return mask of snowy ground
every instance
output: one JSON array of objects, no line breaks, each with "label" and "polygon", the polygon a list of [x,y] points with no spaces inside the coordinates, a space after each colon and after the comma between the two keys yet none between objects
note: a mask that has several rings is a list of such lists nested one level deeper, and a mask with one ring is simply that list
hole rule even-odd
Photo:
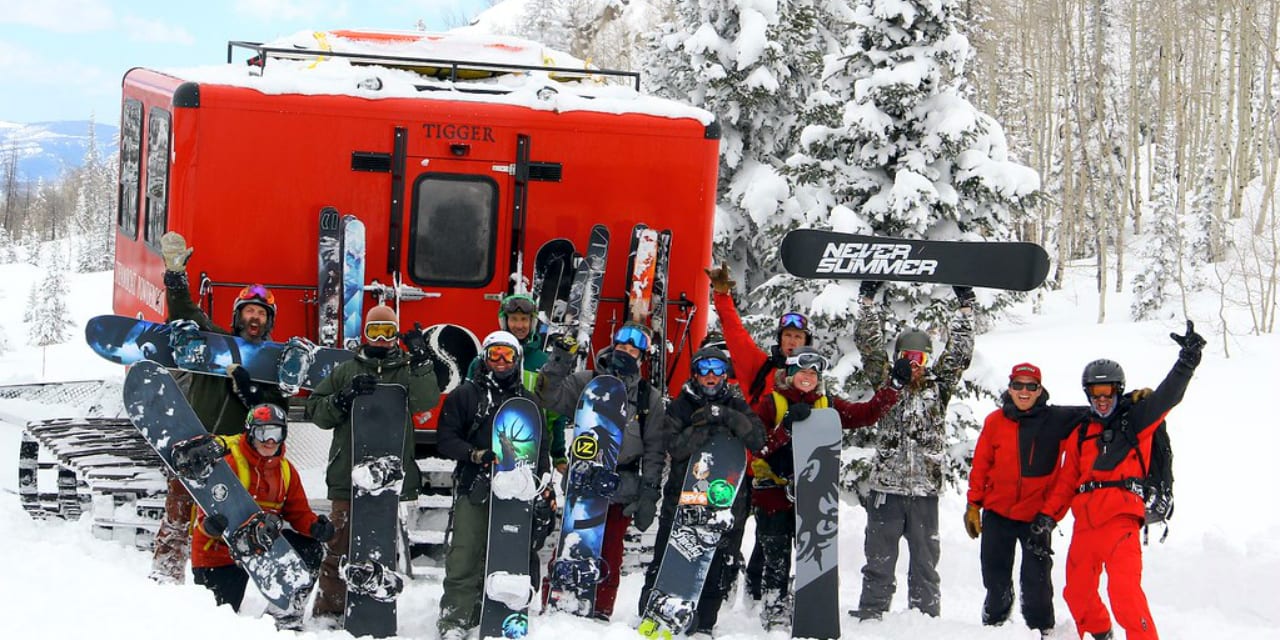
[{"label": "snowy ground", "polygon": [[[1280,336],[1234,337],[1228,342],[1232,358],[1224,357],[1222,335],[1213,335],[1217,303],[1207,300],[1190,308],[1211,344],[1183,404],[1169,416],[1176,451],[1177,513],[1167,542],[1146,548],[1144,582],[1157,623],[1166,638],[1280,638],[1280,511],[1272,506],[1274,454],[1280,449],[1280,430],[1273,419],[1257,413],[1277,389],[1274,368],[1280,360]],[[16,463],[20,426],[0,422],[0,567],[0,608],[10,637],[168,638],[276,638],[272,622],[251,615],[262,603],[250,600],[243,615],[213,605],[212,597],[200,586],[162,587],[148,581],[149,555],[121,545],[92,538],[88,517],[77,523],[32,521],[20,508],[16,494]],[[1177,350],[1166,334],[1182,330],[1181,319],[1133,324],[1127,321],[1127,296],[1111,295],[1107,324],[1095,324],[1096,300],[1091,277],[1080,276],[1046,297],[1040,316],[1024,305],[979,339],[970,377],[997,386],[1012,364],[1029,359],[1042,367],[1056,402],[1082,403],[1077,376],[1085,363],[1100,356],[1115,359],[1125,366],[1131,386],[1155,386],[1172,364]],[[968,539],[962,528],[963,497],[950,493],[942,499],[943,616],[935,620],[905,611],[905,574],[901,574],[893,613],[881,622],[860,624],[844,617],[844,637],[896,639],[939,637],[958,639],[1032,638],[1033,634],[1018,624],[988,630],[979,624],[982,597],[977,543]],[[93,356],[79,339],[85,318],[110,311],[110,273],[73,276],[72,311],[78,324],[71,341],[46,351],[26,347],[22,307],[37,270],[24,265],[0,265],[0,322],[13,350],[0,356],[0,384],[121,376],[120,369]],[[640,575],[624,576],[615,623],[589,622],[561,614],[533,618],[530,638],[633,638]],[[399,633],[406,637],[433,637],[441,586],[435,579],[417,579],[400,599]],[[863,511],[848,505],[841,510],[842,606],[853,607],[859,594]],[[786,638],[786,632],[763,633],[752,608],[738,601],[725,605],[716,636],[726,638]],[[1055,583],[1060,593],[1067,537],[1055,536]],[[1075,637],[1066,606],[1057,598],[1058,638]],[[349,637],[341,631],[310,631],[300,635],[318,638]],[[983,416],[992,406],[973,406]]]}]

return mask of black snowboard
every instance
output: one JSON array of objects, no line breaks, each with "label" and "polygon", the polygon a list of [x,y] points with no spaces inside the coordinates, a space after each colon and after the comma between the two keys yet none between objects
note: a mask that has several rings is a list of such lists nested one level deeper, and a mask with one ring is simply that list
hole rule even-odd
[{"label": "black snowboard", "polygon": [[538,493],[537,463],[543,430],[541,413],[536,403],[524,397],[515,397],[504,402],[495,415],[492,425],[492,449],[497,455],[492,471],[484,589],[480,623],[480,638],[523,638],[528,632],[528,606],[532,598],[531,564],[532,508]]},{"label": "black snowboard", "polygon": [[335,208],[326,206],[319,212],[318,261],[317,305],[318,313],[318,345],[326,347],[338,347],[342,320],[341,304],[343,280],[342,275],[342,248],[340,232],[342,216]]},{"label": "black snowboard", "polygon": [[350,547],[346,560],[348,583],[344,628],[354,636],[390,637],[396,634],[396,577],[392,575],[395,566],[398,526],[398,504],[404,475],[401,457],[404,445],[404,425],[408,418],[407,393],[403,385],[379,384],[374,394],[357,397],[352,406],[352,497],[350,517]]},{"label": "black snowboard", "polygon": [[273,608],[271,613],[283,619],[300,619],[303,605],[315,579],[303,561],[284,536],[276,535],[264,550],[237,543],[251,536],[243,536],[264,513],[226,461],[220,460],[213,464],[210,473],[201,479],[179,476],[174,466],[171,449],[175,443],[208,434],[182,393],[175,379],[159,364],[144,360],[135,364],[127,374],[123,391],[123,400],[131,421],[183,483],[195,501],[208,516],[222,514],[230,524],[222,537],[227,541],[236,564],[246,571]]},{"label": "black snowboard", "polygon": [[1041,246],[1026,242],[975,242],[918,240],[850,234],[818,229],[800,229],[786,233],[780,248],[784,269],[800,278],[875,280],[945,284],[1028,291],[1041,285],[1049,272],[1049,256]]},{"label": "black snowboard", "polygon": [[558,320],[564,313],[573,279],[574,246],[567,238],[556,238],[543,244],[535,256],[531,294],[537,301],[540,324],[545,328],[548,323]]},{"label": "black snowboard", "polygon": [[839,638],[838,563],[838,492],[841,427],[839,416],[835,409],[813,409],[808,419],[796,423],[792,431],[792,450],[794,462],[795,540],[795,577],[794,581],[792,637],[827,639]]}]

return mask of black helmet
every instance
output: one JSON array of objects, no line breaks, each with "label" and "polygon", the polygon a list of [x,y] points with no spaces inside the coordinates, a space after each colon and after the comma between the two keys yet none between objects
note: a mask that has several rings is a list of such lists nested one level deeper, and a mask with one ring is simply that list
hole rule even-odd
[{"label": "black helmet", "polygon": [[713,347],[722,350],[727,350],[727,345],[723,333],[719,331],[709,331],[704,337],[699,346],[700,348],[707,347]]},{"label": "black helmet", "polygon": [[233,304],[232,332],[238,335],[243,328],[240,317],[241,309],[248,304],[255,304],[264,308],[267,313],[267,320],[263,328],[263,336],[269,336],[273,327],[277,311],[276,302],[274,296],[263,284],[251,284],[241,289]]},{"label": "black helmet", "polygon": [[910,329],[901,333],[896,339],[894,349],[895,354],[899,353],[905,350],[914,351],[919,351],[927,353],[932,352],[932,343],[931,338],[928,333],[915,329]]},{"label": "black helmet", "polygon": [[720,380],[714,388],[705,387],[695,379],[693,383],[701,393],[703,397],[709,400],[716,400],[723,397],[728,390],[728,379],[733,376],[732,364],[727,354],[720,349],[712,347],[703,347],[693,354],[690,361],[690,368],[691,378],[696,378],[702,369],[708,374],[715,373],[720,376]]},{"label": "black helmet", "polygon": [[783,331],[788,328],[802,330],[806,335],[805,346],[812,346],[813,336],[810,320],[805,314],[793,311],[790,311],[783,314],[779,317],[775,338],[780,344]]},{"label": "black helmet", "polygon": [[1123,392],[1125,385],[1125,376],[1122,368],[1117,362],[1106,359],[1098,359],[1087,364],[1082,373],[1082,387],[1086,388],[1091,385],[1109,383],[1119,385],[1118,394]]},{"label": "black helmet", "polygon": [[282,408],[275,404],[263,403],[253,407],[246,415],[245,428],[246,437],[252,442],[273,440],[282,445],[287,437],[287,414]]}]

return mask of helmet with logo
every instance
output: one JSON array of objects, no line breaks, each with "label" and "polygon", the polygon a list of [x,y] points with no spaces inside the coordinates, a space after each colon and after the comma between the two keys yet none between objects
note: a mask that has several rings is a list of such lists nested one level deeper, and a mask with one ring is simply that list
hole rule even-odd
[{"label": "helmet with logo", "polygon": [[238,293],[233,305],[232,332],[238,335],[244,329],[241,319],[241,310],[245,305],[255,304],[263,307],[267,313],[267,319],[262,332],[262,336],[269,336],[273,327],[277,309],[274,295],[263,284],[252,284],[245,287]]},{"label": "helmet with logo", "polygon": [[1122,393],[1125,385],[1125,375],[1122,368],[1117,362],[1107,359],[1098,359],[1087,364],[1082,373],[1082,387],[1087,390],[1090,385],[1101,384],[1117,384],[1117,394]]},{"label": "helmet with logo", "polygon": [[269,403],[263,403],[252,407],[246,416],[245,427],[246,437],[253,443],[273,441],[278,444],[283,444],[287,437],[287,413],[277,405]]}]

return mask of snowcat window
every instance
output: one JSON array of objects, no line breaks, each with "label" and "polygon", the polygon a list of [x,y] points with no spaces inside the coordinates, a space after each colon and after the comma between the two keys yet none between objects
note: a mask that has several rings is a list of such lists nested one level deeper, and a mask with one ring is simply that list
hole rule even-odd
[{"label": "snowcat window", "polygon": [[413,198],[412,234],[410,240],[410,267],[412,280],[421,284],[460,287],[481,287],[488,284],[493,275],[498,201],[497,184],[489,177],[463,174],[423,174],[416,183]]},{"label": "snowcat window", "polygon": [[167,198],[170,151],[170,114],[162,108],[152,108],[148,130],[147,158],[146,201],[144,228],[144,240],[150,246],[158,248],[160,237],[165,233],[167,226]]},{"label": "snowcat window", "polygon": [[117,222],[121,232],[128,237],[137,240],[137,223],[139,207],[139,191],[141,179],[141,166],[140,159],[143,111],[141,102],[135,99],[126,99],[122,107],[120,141],[120,164],[118,188],[118,208]]}]

